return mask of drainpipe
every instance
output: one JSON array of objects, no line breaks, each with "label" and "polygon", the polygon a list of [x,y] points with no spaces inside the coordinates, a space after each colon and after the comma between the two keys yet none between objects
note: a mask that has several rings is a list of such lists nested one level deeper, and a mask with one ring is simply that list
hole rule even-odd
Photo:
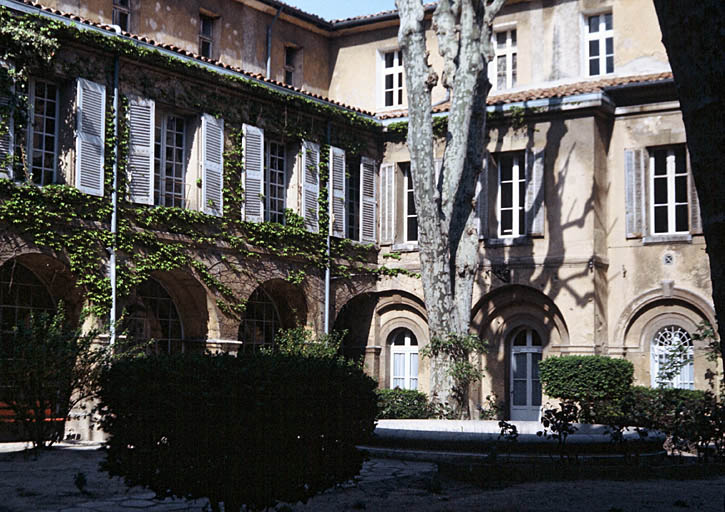
[{"label": "drainpipe", "polygon": [[110,314],[110,345],[112,346],[116,343],[117,282],[116,267],[117,263],[116,259],[117,233],[118,199],[117,189],[118,183],[118,126],[119,104],[119,76],[120,58],[117,54],[114,59],[114,94],[113,103],[114,115],[113,119],[114,141],[113,177],[111,231],[112,237],[110,252],[110,273],[112,304]]},{"label": "drainpipe", "polygon": [[267,26],[266,43],[266,78],[270,79],[271,75],[271,57],[272,35],[273,28],[282,11],[284,6],[281,4],[271,24]]},{"label": "drainpipe", "polygon": [[[326,251],[325,291],[324,300],[324,333],[329,335],[330,307],[330,290],[331,272],[330,268],[332,224],[331,214],[332,216],[332,198],[333,194],[332,187],[331,167],[328,161],[328,227]],[[331,140],[331,125],[328,119],[326,131],[326,140],[329,147]]]}]

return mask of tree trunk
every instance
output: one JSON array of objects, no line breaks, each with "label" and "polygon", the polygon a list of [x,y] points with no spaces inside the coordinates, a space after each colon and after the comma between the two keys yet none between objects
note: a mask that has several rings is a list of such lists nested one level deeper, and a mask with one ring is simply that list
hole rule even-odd
[{"label": "tree trunk", "polygon": [[[440,52],[444,59],[442,83],[450,93],[447,142],[440,173],[434,171],[431,91],[438,78],[428,63],[425,35],[425,11],[420,0],[397,0],[400,18],[399,40],[405,69],[409,116],[408,137],[416,209],[418,213],[421,272],[431,338],[444,338],[450,334],[467,335],[469,331],[473,284],[478,258],[478,232],[475,223],[474,191],[477,177],[483,166],[486,96],[490,87],[487,77],[487,61],[492,57],[491,38],[491,22],[505,0],[496,0],[486,7],[486,2],[467,0],[439,2],[433,16]],[[447,370],[449,362],[441,357],[432,360],[431,390],[443,404],[449,401],[452,382]]]},{"label": "tree trunk", "polygon": [[[725,60],[721,51],[725,46],[725,11],[722,0],[699,0],[695,2],[684,2],[680,0],[654,0],[662,34],[662,40],[667,51],[676,84],[686,132],[692,172],[698,194],[704,235],[707,245],[719,339],[723,340],[725,329],[725,211],[725,181],[722,170],[725,160],[725,114],[722,93],[725,81]],[[721,355],[725,361],[725,349],[721,343]]]}]

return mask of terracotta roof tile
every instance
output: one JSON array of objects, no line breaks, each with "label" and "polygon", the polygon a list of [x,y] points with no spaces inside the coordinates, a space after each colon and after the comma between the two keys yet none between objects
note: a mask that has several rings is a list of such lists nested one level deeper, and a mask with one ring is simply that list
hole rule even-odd
[{"label": "terracotta roof tile", "polygon": [[[601,91],[607,87],[638,83],[646,83],[667,80],[673,77],[671,71],[662,73],[608,78],[589,81],[585,81],[545,88],[523,90],[510,93],[490,95],[487,99],[487,105],[499,105],[543,99],[558,98]],[[379,119],[389,119],[407,117],[407,109],[393,112],[387,112],[378,116]],[[433,113],[443,113],[449,111],[450,103],[445,103],[433,108]]]},{"label": "terracotta roof tile", "polygon": [[[335,25],[345,23],[360,21],[372,21],[376,18],[395,14],[399,11],[393,9],[371,14],[355,16],[342,19],[338,19],[330,20],[330,22],[335,29]],[[427,3],[423,6],[425,10],[429,10],[434,8],[437,2],[430,2],[432,3]]]},{"label": "terracotta roof tile", "polygon": [[[157,42],[152,39],[136,34],[125,32],[121,32],[125,37],[139,41],[183,55],[191,57],[202,62],[206,62],[214,65],[282,88],[317,99],[324,101],[336,106],[365,115],[373,116],[373,114],[355,106],[345,104],[318,94],[313,93],[265,77],[258,73],[251,73],[237,67],[226,64],[216,60],[206,58],[178,47],[174,45]],[[109,25],[96,22],[80,17],[74,14],[61,11],[47,7],[39,3],[28,0],[15,0],[21,3],[34,7],[44,12],[54,14],[82,24],[102,29],[108,31],[110,36],[116,35],[114,30]]]}]

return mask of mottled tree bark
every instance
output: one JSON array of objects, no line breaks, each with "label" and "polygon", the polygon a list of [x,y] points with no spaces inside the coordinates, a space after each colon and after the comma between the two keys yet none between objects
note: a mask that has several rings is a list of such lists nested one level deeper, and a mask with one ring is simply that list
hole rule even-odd
[{"label": "mottled tree bark", "polygon": [[[654,0],[662,34],[662,40],[667,51],[676,84],[686,132],[692,171],[698,193],[703,229],[709,257],[714,303],[720,340],[725,332],[725,172],[725,114],[723,98],[725,87],[725,58],[722,53],[725,46],[725,10],[722,0],[699,0],[695,2],[684,2],[680,0]],[[721,345],[721,354],[725,361],[725,348]]]},{"label": "mottled tree bark", "polygon": [[[439,79],[428,63],[425,33],[424,9],[421,0],[395,0],[400,14],[399,42],[403,55],[409,111],[408,139],[416,207],[418,213],[421,272],[431,337],[442,338],[449,334],[465,335],[469,333],[473,285],[477,265],[478,231],[475,222],[475,183],[483,165],[486,97],[490,87],[487,77],[487,62],[492,59],[491,22],[505,0],[440,0],[433,15],[433,25],[444,64],[441,80],[451,97],[444,157],[439,177],[434,171],[431,90]],[[432,363],[432,390],[442,402],[448,401],[451,385],[447,372],[447,361],[437,357]]]}]

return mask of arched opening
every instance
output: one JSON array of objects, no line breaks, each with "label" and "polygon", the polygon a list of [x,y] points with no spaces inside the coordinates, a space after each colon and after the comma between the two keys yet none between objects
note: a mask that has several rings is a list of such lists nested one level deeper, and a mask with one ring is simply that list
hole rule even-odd
[{"label": "arched opening", "polygon": [[410,329],[404,328],[399,328],[392,332],[387,340],[390,347],[390,388],[395,388],[417,390],[418,386],[419,350],[417,338]]},{"label": "arched opening", "polygon": [[378,301],[377,295],[370,293],[364,293],[354,297],[342,306],[336,318],[333,329],[338,332],[346,331],[346,335],[342,341],[342,353],[345,358],[359,362],[364,360],[373,322],[374,311]]},{"label": "arched opening", "polygon": [[15,327],[25,323],[31,314],[46,313],[51,314],[55,313],[56,305],[46,287],[31,270],[16,261],[6,263],[0,267],[0,340],[7,340],[11,338]]},{"label": "arched opening", "polygon": [[184,328],[176,304],[164,287],[154,279],[150,278],[138,286],[126,309],[124,330],[129,340],[138,343],[143,343],[153,340],[153,350],[157,353],[178,353],[184,351]]},{"label": "arched opening", "polygon": [[655,333],[650,345],[651,365],[651,379],[652,387],[669,387],[687,389],[694,389],[694,353],[692,337],[689,332],[679,325],[668,325],[661,328]]}]

